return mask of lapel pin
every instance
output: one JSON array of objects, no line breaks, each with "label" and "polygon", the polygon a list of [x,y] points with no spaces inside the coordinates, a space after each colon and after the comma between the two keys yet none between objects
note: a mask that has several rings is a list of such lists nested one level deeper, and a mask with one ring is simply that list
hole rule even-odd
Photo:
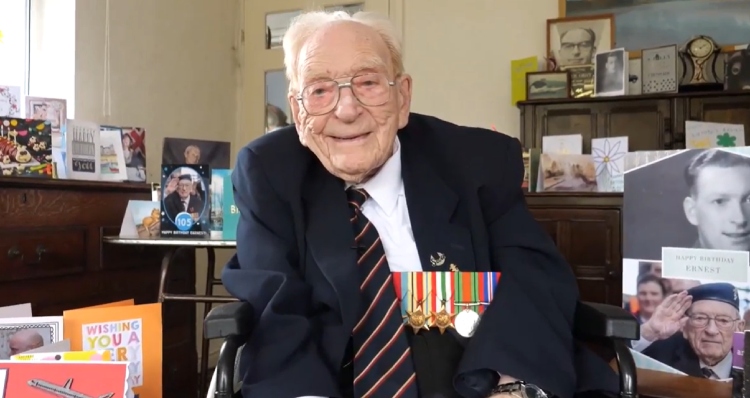
[{"label": "lapel pin", "polygon": [[442,252],[437,252],[437,257],[430,255],[430,263],[431,263],[433,267],[437,267],[442,266],[445,262],[445,256]]}]

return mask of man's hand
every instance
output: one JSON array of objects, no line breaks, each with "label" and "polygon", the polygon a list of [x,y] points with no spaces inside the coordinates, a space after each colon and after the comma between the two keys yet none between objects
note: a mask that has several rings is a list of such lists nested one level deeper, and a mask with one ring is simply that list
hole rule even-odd
[{"label": "man's hand", "polygon": [[692,296],[689,296],[685,290],[677,294],[673,294],[667,297],[662,303],[658,305],[654,313],[650,319],[641,326],[641,336],[648,341],[664,340],[670,337],[684,326],[688,319],[685,314],[692,304]]}]

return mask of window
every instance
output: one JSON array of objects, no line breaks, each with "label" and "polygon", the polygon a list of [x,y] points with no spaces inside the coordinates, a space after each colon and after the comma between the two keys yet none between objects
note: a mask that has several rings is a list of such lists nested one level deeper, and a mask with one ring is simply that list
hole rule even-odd
[{"label": "window", "polygon": [[75,68],[75,1],[45,0],[0,0],[0,15],[4,16],[0,22],[0,59],[5,61],[0,63],[0,84],[5,85],[20,86],[24,95],[37,97],[60,98],[67,100],[67,118],[74,118]]}]

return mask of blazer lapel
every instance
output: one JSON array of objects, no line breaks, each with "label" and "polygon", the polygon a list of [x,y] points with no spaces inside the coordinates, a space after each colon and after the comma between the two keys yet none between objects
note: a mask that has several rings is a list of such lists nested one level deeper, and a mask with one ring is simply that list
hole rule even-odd
[{"label": "blazer lapel", "polygon": [[343,182],[329,173],[316,162],[303,194],[306,203],[307,217],[306,241],[315,261],[337,294],[344,324],[347,329],[354,326],[360,313],[361,299],[357,283],[356,250],[352,247],[354,240],[352,227]]},{"label": "blazer lapel", "polygon": [[402,161],[402,175],[410,220],[423,271],[475,271],[475,263],[471,235],[468,229],[456,223],[453,217],[459,202],[459,197],[430,166],[426,159],[422,154],[420,145],[410,139],[409,134],[418,134],[418,132],[409,132],[408,128],[399,133]]}]

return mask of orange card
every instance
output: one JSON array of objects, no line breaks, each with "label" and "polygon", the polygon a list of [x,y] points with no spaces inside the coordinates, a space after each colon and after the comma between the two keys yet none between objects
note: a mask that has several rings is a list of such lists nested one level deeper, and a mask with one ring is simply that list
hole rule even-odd
[{"label": "orange card", "polygon": [[108,303],[101,304],[93,306],[78,308],[79,309],[83,309],[104,308],[117,307],[122,306],[135,305],[134,300],[133,298],[125,300]]},{"label": "orange card", "polygon": [[113,361],[129,361],[130,384],[134,392],[142,397],[155,398],[162,398],[162,328],[161,303],[128,306],[88,308],[67,311],[63,313],[64,337],[70,340],[71,351],[111,350]]},{"label": "orange card", "polygon": [[125,398],[127,391],[127,367],[126,363],[106,362],[16,361],[0,361],[0,398],[48,398],[53,396],[70,397]]}]

